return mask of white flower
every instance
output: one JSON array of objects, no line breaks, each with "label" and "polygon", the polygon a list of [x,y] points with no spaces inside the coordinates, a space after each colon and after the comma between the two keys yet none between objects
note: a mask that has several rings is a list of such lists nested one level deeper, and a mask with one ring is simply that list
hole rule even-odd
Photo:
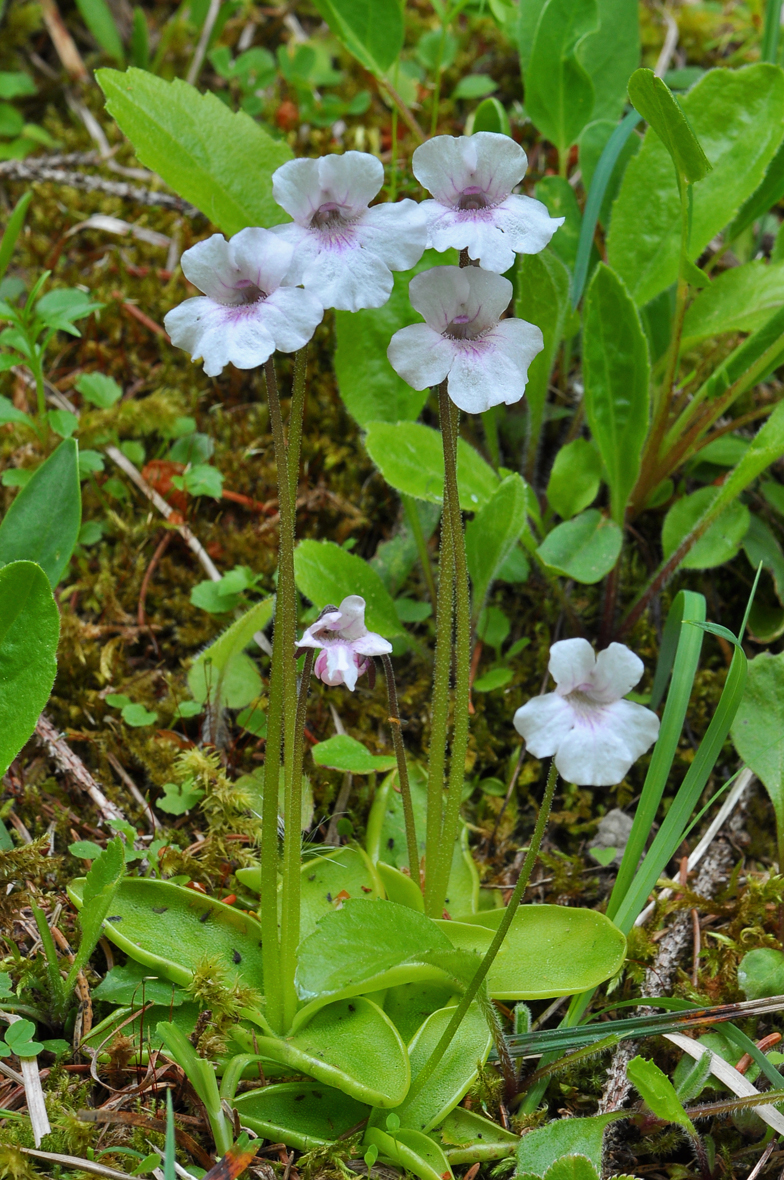
[{"label": "white flower", "polygon": [[550,650],[549,670],[556,683],[555,691],[530,700],[515,713],[514,726],[525,739],[528,750],[537,758],[555,755],[556,770],[569,782],[589,786],[607,786],[619,783],[632,765],[658,738],[660,720],[651,710],[622,698],[637,684],[644,670],[643,662],[624,644],[614,643],[596,655],[587,640],[576,638],[555,643]]},{"label": "white flower", "polygon": [[425,249],[427,230],[421,207],[411,200],[368,206],[383,184],[383,165],[371,154],[352,151],[339,155],[330,155],[315,159],[294,159],[279,167],[273,175],[273,198],[293,217],[293,222],[274,227],[273,232],[295,247],[289,280],[314,290],[325,306],[351,311],[382,306],[388,299],[393,287],[392,270],[408,270],[417,263]]},{"label": "white flower", "polygon": [[353,692],[359,675],[366,671],[370,657],[386,654],[392,651],[392,645],[379,635],[368,631],[364,622],[365,601],[361,596],[352,595],[343,599],[339,607],[326,610],[319,619],[306,630],[297,644],[298,648],[322,648],[312,671],[326,684],[332,686],[343,684]]},{"label": "white flower", "polygon": [[205,295],[188,299],[165,315],[164,324],[173,344],[188,351],[194,360],[202,358],[204,370],[211,378],[219,375],[228,362],[241,369],[250,369],[262,365],[276,349],[292,353],[308,343],[323,316],[323,306],[314,294],[286,284],[293,251],[289,245],[264,228],[245,228],[227,241],[221,234],[215,234],[184,252],[181,261],[184,274]]},{"label": "white flower", "polygon": [[391,366],[412,387],[419,390],[435,385],[448,378],[448,393],[453,402],[468,413],[480,413],[499,403],[513,404],[523,396],[530,363],[543,347],[543,337],[539,328],[520,319],[500,319],[512,299],[513,285],[503,276],[471,266],[465,267],[443,266],[424,271],[412,279],[409,288],[411,303],[427,322],[403,327],[393,335],[387,353]]},{"label": "white flower", "polygon": [[417,179],[436,199],[422,202],[428,225],[428,246],[442,252],[450,248],[467,249],[470,258],[477,259],[483,268],[501,273],[511,268],[516,253],[539,253],[565,218],[551,218],[543,203],[524,195],[514,195],[513,190],[522,180],[527,168],[527,157],[522,148],[506,135],[489,132],[479,132],[471,136],[438,136],[420,145],[413,154],[412,169]]}]

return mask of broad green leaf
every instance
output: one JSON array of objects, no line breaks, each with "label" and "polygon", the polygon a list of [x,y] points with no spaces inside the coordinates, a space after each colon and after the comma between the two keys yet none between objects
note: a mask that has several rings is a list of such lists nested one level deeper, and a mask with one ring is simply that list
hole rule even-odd
[{"label": "broad green leaf", "polygon": [[763,783],[772,802],[780,845],[784,834],[784,653],[774,654],[762,652],[749,662],[745,691],[731,729],[731,736],[738,754]]},{"label": "broad green leaf", "polygon": [[[474,113],[474,119],[472,127],[472,134],[484,131],[511,136],[511,129],[508,114],[497,98],[487,97],[479,105]],[[494,90],[497,85],[494,80],[488,79]]]},{"label": "broad green leaf", "polygon": [[[737,499],[726,507],[684,557],[680,564],[681,568],[696,569],[714,568],[730,560],[738,551],[749,528],[750,516],[747,506]],[[666,515],[662,529],[662,546],[665,558],[670,557],[718,497],[720,489],[710,486],[699,489],[690,495],[676,501]]]},{"label": "broad green leaf", "polygon": [[451,1165],[502,1159],[515,1154],[521,1138],[474,1111],[458,1106],[447,1115],[436,1133]]},{"label": "broad green leaf", "polygon": [[378,77],[382,77],[398,57],[403,46],[404,32],[403,9],[400,0],[314,0],[315,6],[332,31],[359,62],[363,66]]},{"label": "broad green leaf", "polygon": [[782,143],[769,164],[762,182],[752,195],[746,200],[727,230],[727,240],[731,241],[776,205],[784,194],[784,143]]},{"label": "broad green leaf", "polygon": [[543,563],[554,571],[584,584],[593,584],[601,580],[614,566],[620,554],[622,542],[622,531],[616,523],[595,509],[591,509],[555,527],[536,550]]},{"label": "broad green leaf", "polygon": [[[325,914],[334,912],[344,901],[351,898],[372,899],[383,894],[382,884],[374,867],[361,846],[347,845],[331,853],[321,854],[305,861],[301,866],[301,938],[305,938],[315,929],[318,922]],[[261,871],[259,866],[238,869],[236,875],[243,885],[259,894],[261,887]]]},{"label": "broad green leaf", "polygon": [[692,1136],[697,1135],[693,1125],[686,1113],[671,1081],[654,1062],[637,1056],[627,1064],[627,1076],[638,1091],[648,1107],[657,1117],[681,1126]]},{"label": "broad green leaf", "polygon": [[518,1172],[544,1176],[548,1169],[562,1157],[579,1153],[587,1158],[596,1169],[601,1169],[603,1136],[605,1127],[614,1119],[612,1114],[582,1118],[574,1118],[554,1120],[545,1125],[530,1132],[521,1139],[517,1154]]},{"label": "broad green leaf", "polygon": [[410,1043],[422,1026],[432,1014],[452,1003],[456,994],[453,984],[426,980],[394,987],[387,990],[384,1002],[384,1009],[398,1029],[406,1044]]},{"label": "broad green leaf", "polygon": [[76,0],[77,7],[87,27],[97,43],[104,50],[118,63],[122,66],[124,59],[124,52],[121,38],[111,10],[105,0]]},{"label": "broad green leaf", "polygon": [[508,476],[502,481],[489,501],[466,526],[465,539],[467,562],[473,589],[473,615],[478,616],[491,585],[515,546],[526,525],[528,493],[527,485],[517,473]]},{"label": "broad green leaf", "polygon": [[315,764],[348,773],[363,775],[391,770],[396,766],[396,755],[374,755],[360,742],[346,734],[338,734],[312,747],[311,754]]},{"label": "broad green leaf", "polygon": [[681,106],[672,94],[665,82],[649,69],[638,69],[629,80],[628,91],[631,102],[653,129],[668,151],[678,174],[687,183],[693,183],[702,179],[712,170],[712,166],[693,131]]},{"label": "broad green leaf", "polygon": [[[726,226],[741,205],[757,188],[784,132],[784,75],[779,68],[762,62],[736,70],[718,69],[709,71],[682,100],[682,108],[714,169],[694,189],[689,258],[694,261],[712,238]],[[637,305],[642,306],[677,279],[680,248],[680,204],[670,156],[660,139],[649,129],[640,151],[628,165],[614,209],[607,243],[609,263],[628,287]]]},{"label": "broad green leaf", "polygon": [[621,279],[607,266],[599,264],[587,292],[583,333],[583,350],[586,418],[602,458],[610,491],[612,514],[616,523],[622,527],[628,499],[639,474],[641,453],[649,422],[649,366],[647,341],[634,304]]},{"label": "broad green leaf", "polygon": [[[443,497],[443,449],[440,431],[415,422],[372,422],[368,424],[365,445],[368,453],[388,483],[397,490],[418,499],[441,504]],[[465,511],[476,511],[489,501],[499,482],[499,478],[478,452],[461,438],[458,442],[458,488],[461,508]]]},{"label": "broad green leaf", "polygon": [[70,439],[62,442],[33,475],[16,497],[0,526],[0,564],[23,560],[36,562],[44,570],[52,587],[56,586],[66,568],[78,538],[81,522],[81,501],[77,443]]},{"label": "broad green leaf", "polygon": [[234,112],[211,92],[202,95],[182,79],[168,82],[146,71],[130,67],[125,73],[104,69],[95,73],[106,97],[107,109],[134,147],[138,160],[158,174],[179,195],[196,206],[228,236],[248,226],[271,226],[287,218],[272,198],[271,177],[274,171],[293,156],[285,140],[274,140],[246,112]]},{"label": "broad green leaf", "polygon": [[[132,958],[182,986],[188,985],[200,963],[207,958],[216,959],[230,980],[239,976],[246,985],[262,989],[261,929],[254,917],[194,891],[165,881],[125,877],[118,886],[103,928],[106,936]],[[68,887],[68,895],[79,910],[83,903],[84,877],[72,881]]]},{"label": "broad green leaf", "polygon": [[392,1132],[382,1131],[379,1127],[369,1126],[366,1131],[363,1142],[377,1147],[383,1154],[401,1167],[407,1172],[411,1172],[421,1180],[452,1180],[451,1168],[447,1159],[440,1147],[433,1138],[414,1129],[401,1127]]},{"label": "broad green leaf", "polygon": [[388,361],[387,350],[392,335],[403,327],[421,321],[421,317],[412,309],[408,294],[409,283],[414,275],[433,266],[457,261],[457,253],[452,251],[442,254],[429,250],[412,270],[395,273],[392,293],[384,307],[350,312],[337,310],[335,314],[336,349],[334,359],[334,369],[341,397],[349,412],[363,428],[376,421],[395,422],[417,418],[428,397],[428,391],[414,391],[398,376]]},{"label": "broad green leaf", "polygon": [[393,601],[377,573],[367,562],[333,542],[308,539],[298,545],[294,557],[296,582],[300,591],[320,609],[330,604],[337,606],[349,595],[360,595],[366,602],[365,619],[368,630],[376,632],[388,638],[402,633],[403,629]]},{"label": "broad green leaf", "polygon": [[732,331],[754,332],[763,327],[774,313],[784,305],[784,262],[771,264],[758,259],[739,267],[733,267],[719,274],[705,291],[700,293],[688,307],[684,320],[682,344],[684,348],[689,348],[704,339]]},{"label": "broad green leaf", "polygon": [[773,948],[758,948],[746,953],[740,961],[737,972],[738,984],[748,1001],[779,995],[784,992],[784,955],[780,950]]},{"label": "broad green leaf", "polygon": [[591,118],[617,120],[623,111],[629,77],[639,64],[640,54],[640,40],[638,6],[634,0],[598,0],[599,29],[585,39],[580,48],[578,56],[582,65],[592,80],[595,96]]},{"label": "broad green leaf", "polygon": [[[410,1085],[410,1066],[407,1051],[394,1025],[376,1004],[364,996],[355,994],[351,999],[343,998],[321,1007],[306,1021],[298,1021],[296,1027],[283,1039],[258,1037],[259,1051],[290,1067],[293,1072],[305,1073],[348,1094],[360,1102],[386,1108],[399,1106]],[[379,908],[390,903],[357,903]]]},{"label": "broad green leaf", "polygon": [[[592,910],[548,905],[527,905],[519,908],[487,977],[488,991],[493,998],[511,1000],[530,1000],[577,993],[594,987],[614,975],[623,963],[625,952],[625,937],[604,915]],[[479,913],[460,922],[441,921],[437,923],[456,948],[485,953],[505,911],[498,909]]]},{"label": "broad green leaf", "polygon": [[[584,1154],[570,1154],[562,1157],[553,1163],[545,1174],[544,1180],[599,1180],[599,1171]],[[623,1180],[619,1176],[616,1180]]]},{"label": "broad green leaf", "polygon": [[566,178],[559,176],[546,176],[535,185],[534,197],[544,203],[552,217],[563,217],[566,221],[556,230],[549,247],[570,269],[574,268],[580,235],[582,217],[573,187]]},{"label": "broad green leaf", "polygon": [[747,533],[744,535],[742,544],[751,565],[755,571],[760,563],[770,572],[774,583],[775,591],[780,603],[784,606],[784,553],[774,533],[767,523],[755,514],[751,514]]},{"label": "broad green leaf", "polygon": [[176,987],[171,983],[152,977],[146,968],[130,958],[125,964],[119,964],[110,969],[99,985],[92,990],[92,997],[115,1004],[130,1006],[144,1002],[155,1002],[165,1005],[179,1006],[188,998],[186,992]]},{"label": "broad green leaf", "polygon": [[280,1142],[303,1151],[311,1151],[324,1144],[332,1142],[349,1132],[366,1118],[370,1111],[369,1107],[335,1088],[308,1081],[298,1081],[265,1086],[242,1094],[233,1099],[232,1105],[239,1113],[242,1125],[249,1127],[259,1135],[274,1142]]},{"label": "broad green leaf", "polygon": [[597,496],[601,481],[601,460],[595,444],[589,439],[577,438],[559,449],[552,467],[547,489],[547,499],[554,511],[564,520],[568,520],[588,507]]},{"label": "broad green leaf", "polygon": [[245,654],[245,648],[252,642],[255,633],[264,629],[272,617],[275,599],[269,598],[254,605],[200,653],[188,674],[188,685],[196,701],[201,703],[209,699],[215,709],[226,707],[241,708],[247,705],[260,694],[261,680],[256,664]]},{"label": "broad green leaf", "polygon": [[531,445],[535,447],[540,434],[551,375],[558,349],[562,340],[569,310],[569,296],[570,282],[569,273],[563,262],[548,248],[540,253],[520,256],[518,262],[515,305],[515,315],[538,326],[543,333],[544,348],[531,362],[525,394],[530,416]]},{"label": "broad green leaf", "polygon": [[526,109],[535,125],[547,139],[563,152],[576,141],[583,127],[590,121],[595,101],[594,86],[577,53],[581,43],[598,28],[597,0],[546,0],[538,19],[528,68],[525,74],[525,93]]},{"label": "broad green leaf", "polygon": [[[339,910],[325,916],[315,931],[300,943],[295,985],[301,1000],[312,1001],[328,997],[348,997],[419,979],[444,980],[445,972],[427,962],[428,952],[450,952],[453,944],[436,924],[417,911],[388,901],[368,901],[351,899]],[[306,1018],[313,1004],[298,1013],[298,1020]]]},{"label": "broad green leaf", "polygon": [[[410,1103],[405,1101],[396,1110],[403,1126],[427,1132],[442,1121],[446,1116],[462,1099],[477,1076],[479,1065],[485,1062],[493,1040],[479,1004],[475,1000],[471,1005],[441,1061],[425,1087]],[[408,1046],[413,1081],[429,1059],[454,1014],[454,1007],[447,1006],[434,1013],[425,1021]]]},{"label": "broad green leaf", "polygon": [[16,561],[0,570],[0,775],[4,773],[33,732],[37,721],[49,697],[57,670],[56,655],[59,633],[59,613],[48,582],[41,568],[30,561]]}]

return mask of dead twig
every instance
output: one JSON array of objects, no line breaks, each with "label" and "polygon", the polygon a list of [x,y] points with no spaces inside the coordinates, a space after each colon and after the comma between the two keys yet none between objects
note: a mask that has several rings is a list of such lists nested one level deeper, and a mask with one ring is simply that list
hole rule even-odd
[{"label": "dead twig", "polygon": [[104,821],[126,819],[121,810],[109,800],[80,758],[71,748],[46,715],[42,713],[36,725],[35,736],[61,773],[68,775],[80,788],[88,794],[99,810]]},{"label": "dead twig", "polygon": [[8,160],[0,162],[0,176],[31,183],[46,182],[70,187],[87,192],[100,192],[147,206],[158,206],[174,210],[193,218],[202,216],[201,212],[189,203],[174,195],[144,188],[121,181],[110,180],[98,175],[54,167],[47,164],[46,157],[36,158],[21,160]]}]

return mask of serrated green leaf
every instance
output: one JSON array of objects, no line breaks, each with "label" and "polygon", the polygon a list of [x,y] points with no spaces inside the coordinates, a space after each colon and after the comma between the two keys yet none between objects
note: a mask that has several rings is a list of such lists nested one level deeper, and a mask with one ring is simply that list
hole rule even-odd
[{"label": "serrated green leaf", "polygon": [[169,83],[146,71],[132,68],[123,73],[106,69],[96,71],[96,77],[106,97],[107,109],[133,144],[139,161],[157,173],[174,191],[197,207],[228,236],[248,226],[268,227],[287,219],[272,197],[271,178],[274,171],[293,156],[285,141],[272,139],[257,122],[243,112],[235,113],[211,92],[201,95],[194,87],[178,79]]},{"label": "serrated green leaf", "polygon": [[578,51],[582,42],[598,28],[598,13],[596,0],[547,0],[538,18],[529,64],[525,74],[525,93],[526,109],[537,128],[563,152],[576,141],[582,129],[590,120],[594,106],[595,94],[591,78],[581,63]]},{"label": "serrated green leaf", "polygon": [[696,1136],[695,1128],[686,1113],[671,1081],[654,1062],[637,1056],[627,1064],[627,1076],[638,1091],[648,1107],[657,1117],[681,1126],[692,1136]]},{"label": "serrated green leaf", "polygon": [[[735,70],[723,69],[710,70],[682,99],[682,109],[714,169],[694,188],[689,258],[693,262],[717,233],[725,227],[746,198],[756,190],[784,134],[784,75],[777,66],[761,63]],[[677,185],[669,153],[654,131],[648,130],[642,148],[627,167],[613,211],[607,243],[609,263],[626,284],[638,307],[644,305],[676,281],[680,256],[681,218]]]}]

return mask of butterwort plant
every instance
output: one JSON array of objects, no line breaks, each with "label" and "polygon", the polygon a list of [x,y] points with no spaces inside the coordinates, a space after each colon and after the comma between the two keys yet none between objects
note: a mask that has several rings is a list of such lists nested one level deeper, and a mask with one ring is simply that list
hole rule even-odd
[{"label": "butterwort plant", "polygon": [[[236,1001],[238,1053],[227,1063],[219,1095],[213,1075],[170,1021],[157,1025],[164,1044],[194,1080],[221,1145],[231,1133],[220,1100],[233,1103],[260,1132],[272,1125],[258,1106],[234,1095],[244,1068],[260,1059],[319,1082],[333,1097],[327,1139],[362,1126],[365,1146],[426,1179],[450,1173],[449,1161],[431,1133],[464,1096],[493,1041],[512,1089],[514,1078],[493,1001],[573,994],[600,983],[617,971],[624,953],[623,935],[600,913],[570,910],[570,961],[551,965],[547,979],[525,965],[531,939],[551,938],[563,915],[559,907],[519,907],[543,836],[560,771],[577,784],[598,782],[597,767],[611,744],[613,783],[656,738],[656,714],[622,699],[641,676],[641,661],[620,644],[597,656],[583,639],[556,644],[551,657],[557,691],[519,710],[516,723],[536,756],[554,755],[531,844],[508,906],[487,924],[447,902],[460,818],[469,731],[471,609],[463,519],[458,495],[457,450],[461,412],[482,413],[498,403],[514,404],[524,396],[529,366],[543,346],[541,329],[509,314],[513,286],[501,273],[517,253],[541,251],[560,224],[539,202],[513,192],[527,169],[523,150],[502,134],[436,138],[415,152],[414,170],[433,200],[371,204],[381,187],[384,171],[376,158],[359,152],[285,163],[272,177],[272,194],[292,221],[201,241],[182,256],[183,273],[203,294],[187,300],[165,317],[171,340],[215,377],[228,365],[263,372],[275,454],[280,515],[278,566],[261,807],[257,923],[213,901],[198,922],[214,921],[232,930],[230,970],[249,986]],[[398,331],[389,342],[389,360],[404,381],[437,394],[444,465],[431,726],[426,775],[414,774],[405,751],[390,642],[365,625],[366,600],[356,592],[325,608],[298,637],[294,568],[295,520],[309,343],[327,308],[354,311],[382,306],[392,291],[393,272],[412,269],[427,248],[460,250],[460,266],[435,266],[410,281],[411,306],[424,320]],[[407,854],[396,867],[386,863],[377,837],[373,864],[353,847],[326,853],[303,870],[300,824],[308,695],[313,675],[334,692],[354,691],[363,676],[372,690],[377,663],[385,676],[396,769],[379,795],[368,829],[381,832],[399,807]],[[143,963],[156,956],[166,915],[193,914],[193,894],[167,882],[147,880],[115,896],[117,932],[125,914],[137,921],[141,885],[158,928],[122,942]],[[322,872],[345,873],[349,861],[361,875],[361,895],[335,888],[340,904],[324,910]],[[262,1091],[289,1105],[282,1132],[294,1147],[308,1143],[295,1100],[285,1086]],[[437,985],[423,1025],[410,1029],[406,988],[413,982]],[[276,353],[294,353],[289,419],[284,425],[275,364]],[[504,967],[495,961],[506,940]],[[282,834],[277,820],[282,792]]]}]

